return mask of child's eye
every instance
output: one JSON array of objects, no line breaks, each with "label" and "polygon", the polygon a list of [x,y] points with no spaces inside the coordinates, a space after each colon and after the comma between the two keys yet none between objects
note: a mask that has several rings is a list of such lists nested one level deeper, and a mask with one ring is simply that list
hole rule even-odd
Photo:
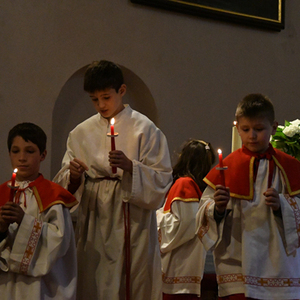
[{"label": "child's eye", "polygon": [[104,97],[104,100],[109,100],[111,98],[109,97]]},{"label": "child's eye", "polygon": [[15,154],[19,152],[19,150],[13,149],[15,150],[11,150],[11,152]]},{"label": "child's eye", "polygon": [[26,150],[27,153],[32,154],[36,152],[36,149],[32,148],[33,147],[28,147]]},{"label": "child's eye", "polygon": [[90,99],[94,102],[99,101],[97,100],[99,99],[95,98]]}]

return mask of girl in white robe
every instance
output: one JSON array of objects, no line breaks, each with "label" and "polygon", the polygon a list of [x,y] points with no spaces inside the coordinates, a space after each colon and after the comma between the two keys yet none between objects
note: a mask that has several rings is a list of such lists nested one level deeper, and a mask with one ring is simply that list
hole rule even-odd
[{"label": "girl in white robe", "polygon": [[204,176],[208,173],[215,159],[215,156],[212,148],[208,143],[198,140],[189,140],[183,147],[173,171],[174,182],[166,198],[166,201],[163,207],[157,211],[157,216],[160,239],[160,246],[162,262],[163,280],[163,300],[189,299],[192,300],[200,299],[201,289],[201,281],[203,276],[206,254],[205,250],[197,235],[196,215],[199,207],[199,203],[202,193],[206,185],[203,181]]}]

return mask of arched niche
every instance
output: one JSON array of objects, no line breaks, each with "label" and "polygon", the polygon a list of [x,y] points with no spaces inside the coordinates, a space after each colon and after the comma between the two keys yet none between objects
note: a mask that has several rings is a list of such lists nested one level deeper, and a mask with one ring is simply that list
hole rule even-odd
[{"label": "arched niche", "polygon": [[[67,81],[62,88],[56,101],[53,112],[52,121],[51,172],[51,178],[53,178],[60,168],[62,159],[66,149],[66,143],[69,132],[77,125],[89,117],[96,113],[96,112],[87,93],[83,89],[84,73],[87,67],[86,65],[75,72]],[[157,125],[157,110],[155,102],[150,91],[146,85],[135,73],[121,65],[120,66],[124,76],[124,80],[127,86],[127,91],[124,97],[124,103],[128,104],[134,109],[144,114]]]}]

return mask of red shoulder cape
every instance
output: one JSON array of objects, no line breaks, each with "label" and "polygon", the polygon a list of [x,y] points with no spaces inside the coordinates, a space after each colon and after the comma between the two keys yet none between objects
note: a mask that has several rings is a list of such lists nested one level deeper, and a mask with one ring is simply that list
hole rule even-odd
[{"label": "red shoulder cape", "polygon": [[[224,171],[225,175],[225,185],[230,188],[230,193],[231,197],[234,197],[247,200],[252,200],[254,193],[254,181],[253,177],[254,171],[254,163],[255,157],[250,155],[243,147],[228,155],[223,161],[223,165],[228,167],[228,169]],[[300,174],[300,162],[293,157],[275,148],[272,157],[275,164],[279,169],[284,179],[287,192],[290,196],[294,196],[300,194],[300,182],[299,178]],[[215,189],[217,184],[220,184],[220,173],[215,166],[207,175],[204,180],[209,186]]]},{"label": "red shoulder cape", "polygon": [[[28,188],[32,189],[36,199],[40,212],[44,211],[50,207],[56,204],[61,204],[68,208],[72,207],[78,203],[76,199],[72,194],[62,187],[57,184],[46,179],[40,174],[38,178],[34,181],[29,184]],[[9,200],[10,190],[11,190],[7,185],[8,181],[0,185],[0,206],[2,206]]]},{"label": "red shoulder cape", "polygon": [[174,201],[195,202],[199,202],[199,201],[201,197],[202,193],[199,187],[193,179],[189,177],[180,177],[180,178],[176,180],[169,191],[164,207],[164,213],[166,213],[170,211],[171,210],[171,206]]}]

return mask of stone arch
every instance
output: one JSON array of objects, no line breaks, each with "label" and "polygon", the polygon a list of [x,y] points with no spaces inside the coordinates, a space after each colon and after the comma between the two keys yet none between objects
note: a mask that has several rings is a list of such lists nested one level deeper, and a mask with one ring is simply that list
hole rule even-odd
[{"label": "stone arch", "polygon": [[[87,66],[84,66],[75,72],[66,82],[62,88],[56,101],[54,106],[52,118],[51,174],[51,178],[53,178],[60,168],[62,159],[66,149],[66,143],[68,134],[75,126],[94,114],[96,113],[88,95],[83,89],[84,72],[85,72]],[[124,66],[120,65],[123,72],[125,82],[127,86],[127,91],[124,97],[124,103],[128,103],[132,108],[144,114],[157,125],[157,110],[155,102],[149,89],[139,76]]]}]

